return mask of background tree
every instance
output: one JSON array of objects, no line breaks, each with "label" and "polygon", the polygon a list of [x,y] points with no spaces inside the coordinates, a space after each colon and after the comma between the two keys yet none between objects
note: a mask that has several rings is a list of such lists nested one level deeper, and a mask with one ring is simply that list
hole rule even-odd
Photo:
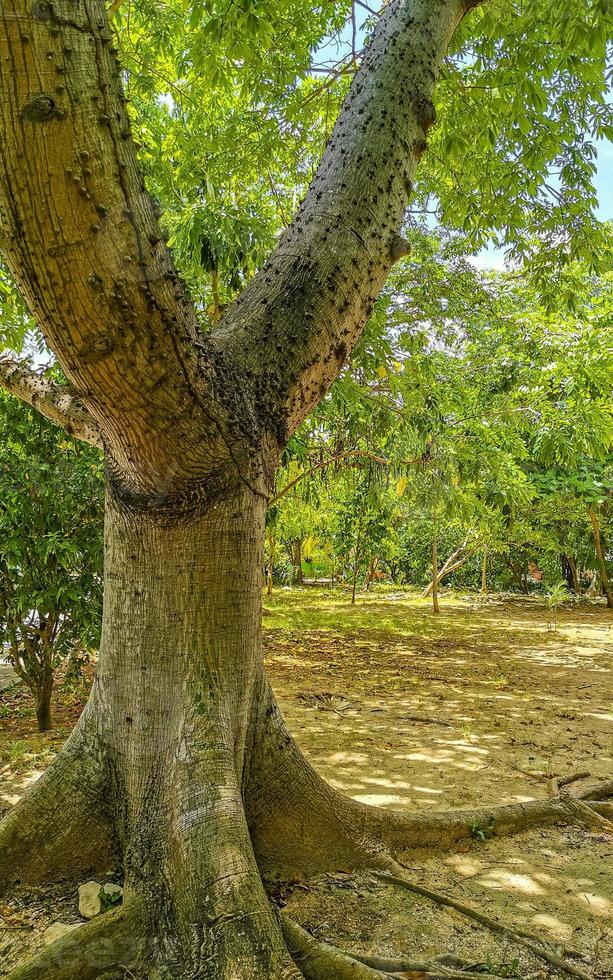
[{"label": "background tree", "polygon": [[51,700],[55,670],[77,646],[96,648],[99,641],[102,600],[102,473],[99,453],[68,438],[62,431],[13,398],[0,394],[0,643],[6,644],[10,661],[35,698],[39,731],[51,728]]}]

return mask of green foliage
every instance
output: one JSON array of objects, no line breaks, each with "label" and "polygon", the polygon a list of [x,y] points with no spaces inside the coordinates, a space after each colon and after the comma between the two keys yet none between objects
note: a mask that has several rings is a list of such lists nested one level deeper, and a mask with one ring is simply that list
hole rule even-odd
[{"label": "green foliage", "polygon": [[613,279],[610,272],[598,278],[574,267],[575,307],[545,305],[535,285],[515,275],[479,273],[457,253],[455,240],[424,231],[416,236],[414,255],[395,270],[360,343],[352,364],[286,450],[278,487],[296,481],[290,495],[276,504],[277,531],[282,536],[291,501],[293,523],[303,508],[303,535],[314,534],[321,546],[327,541],[342,568],[353,568],[357,537],[361,535],[359,575],[374,556],[394,579],[425,585],[428,580],[433,522],[437,525],[441,563],[458,549],[466,560],[453,577],[456,583],[479,584],[482,547],[488,547],[495,582],[502,588],[512,586],[511,567],[529,579],[528,564],[534,561],[544,569],[548,587],[560,580],[560,555],[575,556],[587,576],[594,565],[594,550],[588,530],[587,507],[597,508],[606,538],[609,522],[608,503],[613,493],[613,412],[610,393],[613,382]]},{"label": "green foliage", "polygon": [[93,647],[98,644],[101,618],[102,522],[102,463],[98,452],[75,442],[34,412],[7,395],[0,395],[0,639],[20,674],[38,696],[42,688],[45,671],[55,669],[76,646]]},{"label": "green foliage", "polygon": [[469,828],[473,839],[483,842],[495,834],[495,819],[492,815],[485,824],[472,823]]}]

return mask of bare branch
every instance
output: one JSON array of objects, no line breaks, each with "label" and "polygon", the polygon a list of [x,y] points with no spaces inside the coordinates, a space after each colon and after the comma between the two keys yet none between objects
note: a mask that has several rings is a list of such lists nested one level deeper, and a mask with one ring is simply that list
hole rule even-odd
[{"label": "bare branch", "polygon": [[30,369],[27,364],[4,354],[0,354],[0,385],[11,394],[25,402],[51,421],[63,428],[71,435],[96,447],[101,448],[102,444],[98,428],[89,413],[67,387],[61,386],[47,380],[40,374]]}]

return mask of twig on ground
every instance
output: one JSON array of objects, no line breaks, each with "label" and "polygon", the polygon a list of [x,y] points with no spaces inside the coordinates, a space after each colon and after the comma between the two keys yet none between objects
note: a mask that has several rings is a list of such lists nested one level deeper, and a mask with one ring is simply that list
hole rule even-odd
[{"label": "twig on ground", "polygon": [[383,872],[373,871],[372,875],[378,879],[405,889],[427,898],[435,903],[452,909],[479,923],[492,931],[511,939],[528,949],[535,955],[545,960],[559,970],[584,980],[594,980],[589,974],[551,953],[540,945],[541,941],[536,937],[529,936],[522,931],[518,931],[502,924],[452,898],[411,882],[405,878]]}]

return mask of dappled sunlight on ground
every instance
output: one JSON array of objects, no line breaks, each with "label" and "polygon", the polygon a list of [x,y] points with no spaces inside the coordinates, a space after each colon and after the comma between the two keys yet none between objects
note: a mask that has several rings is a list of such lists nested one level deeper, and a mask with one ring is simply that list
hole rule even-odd
[{"label": "dappled sunlight on ground", "polygon": [[[343,592],[308,589],[277,592],[264,617],[266,665],[286,720],[308,758],[332,784],[360,801],[389,809],[430,811],[548,797],[552,777],[586,769],[595,777],[613,777],[613,616],[600,604],[560,611],[557,633],[547,629],[547,611],[535,601],[443,597],[442,615],[434,617],[427,602],[401,592],[360,596],[354,608]],[[582,954],[576,964],[596,979],[613,976],[613,836],[562,823],[512,837],[460,841],[452,852],[410,851],[400,856],[413,880],[510,925]],[[543,963],[509,939],[501,939],[458,913],[359,874],[340,869],[312,882],[287,885],[289,910],[305,927],[349,951],[423,959],[449,952],[504,976],[544,979]],[[87,692],[58,689],[57,727],[52,734],[37,736],[26,691],[3,694],[11,714],[0,722],[0,810],[13,804],[48,763],[78,715]],[[57,892],[37,921],[39,933],[54,919],[74,916],[74,897]]]},{"label": "dappled sunlight on ground", "polygon": [[[478,602],[444,598],[442,616],[434,617],[425,602],[414,597],[361,597],[353,610],[345,596],[305,592],[276,596],[266,617],[268,667],[288,724],[313,764],[338,788],[364,802],[390,809],[440,810],[455,806],[525,801],[550,795],[550,778],[582,769],[609,779],[613,774],[613,616],[601,605],[561,611],[557,633],[547,631],[547,611],[534,602]],[[613,838],[574,826],[555,826],[508,838],[463,842],[449,855],[407,852],[405,861],[414,880],[509,924],[583,952],[582,967],[596,976],[613,976],[613,933]],[[382,954],[393,952],[419,958],[450,950],[475,962],[518,963],[522,973],[537,976],[543,965],[507,940],[501,941],[455,913],[385,887],[382,892],[360,882],[358,908],[348,883],[340,881],[293,897],[293,909],[307,927],[318,928],[348,948]],[[330,695],[328,706],[302,695]]]},{"label": "dappled sunlight on ground", "polygon": [[[613,772],[613,631],[606,608],[589,606],[561,612],[557,632],[548,631],[546,610],[534,603],[478,603],[446,598],[440,618],[433,616],[425,602],[413,597],[362,596],[353,608],[344,594],[309,590],[279,593],[269,605],[265,620],[268,668],[288,723],[314,763],[334,784],[357,798],[389,807],[407,806],[436,807],[443,792],[449,804],[527,800],[548,795],[544,778],[583,767],[602,777]],[[303,701],[298,695],[327,693],[352,702],[342,710]]]}]

